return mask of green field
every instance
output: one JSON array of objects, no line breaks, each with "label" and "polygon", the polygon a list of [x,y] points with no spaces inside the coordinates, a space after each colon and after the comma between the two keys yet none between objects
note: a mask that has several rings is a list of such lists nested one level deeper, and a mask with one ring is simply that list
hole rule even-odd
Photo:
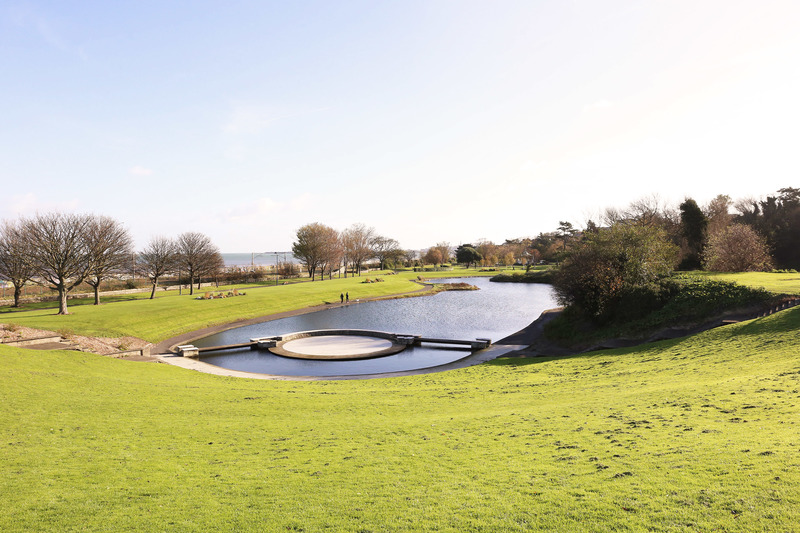
[{"label": "green field", "polygon": [[[445,373],[376,380],[296,382],[248,380],[202,374],[162,364],[132,362],[77,352],[36,351],[0,346],[0,503],[0,531],[117,531],[121,530],[230,531],[797,531],[800,520],[800,360],[797,353],[800,306],[765,318],[712,330],[684,339],[558,359],[508,359]],[[182,305],[217,303],[175,299]]]},{"label": "green field", "polygon": [[684,340],[560,359],[510,359],[440,374],[365,381],[277,382],[216,377],[159,364],[127,362],[83,353],[30,351],[0,346],[1,409],[0,531],[59,530],[447,531],[604,530],[792,531],[800,521],[800,361],[796,355],[800,307],[762,319],[717,329]]}]

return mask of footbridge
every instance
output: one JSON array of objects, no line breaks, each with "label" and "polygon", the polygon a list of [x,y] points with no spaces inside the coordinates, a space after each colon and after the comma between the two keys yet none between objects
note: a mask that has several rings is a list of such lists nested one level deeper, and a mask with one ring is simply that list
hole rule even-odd
[{"label": "footbridge", "polygon": [[413,334],[401,334],[367,330],[337,329],[335,330],[314,330],[267,337],[251,338],[248,342],[208,347],[197,347],[191,344],[178,345],[174,350],[180,356],[197,358],[204,353],[246,348],[268,350],[277,355],[304,359],[335,360],[359,359],[386,356],[400,352],[409,346],[419,346],[423,344],[456,349],[467,349],[475,351],[490,347],[492,343],[489,338],[479,338],[472,340],[437,338]]}]

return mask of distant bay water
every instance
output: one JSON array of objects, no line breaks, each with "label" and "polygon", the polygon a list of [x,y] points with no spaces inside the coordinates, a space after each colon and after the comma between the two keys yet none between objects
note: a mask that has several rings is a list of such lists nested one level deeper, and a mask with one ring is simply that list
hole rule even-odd
[{"label": "distant bay water", "polygon": [[272,252],[267,254],[257,253],[221,253],[226,267],[241,266],[257,266],[274,265],[279,261],[285,261],[298,262],[289,252]]}]

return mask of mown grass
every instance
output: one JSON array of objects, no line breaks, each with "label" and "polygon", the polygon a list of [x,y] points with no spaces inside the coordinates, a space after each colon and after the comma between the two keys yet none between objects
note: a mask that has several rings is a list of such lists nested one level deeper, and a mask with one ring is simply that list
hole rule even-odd
[{"label": "mown grass", "polygon": [[217,377],[151,363],[135,363],[82,353],[29,351],[0,346],[0,448],[0,531],[145,530],[220,531],[793,531],[800,522],[800,361],[797,352],[800,307],[760,319],[714,330],[686,339],[561,359],[510,359],[440,374],[362,381],[274,382]]}]

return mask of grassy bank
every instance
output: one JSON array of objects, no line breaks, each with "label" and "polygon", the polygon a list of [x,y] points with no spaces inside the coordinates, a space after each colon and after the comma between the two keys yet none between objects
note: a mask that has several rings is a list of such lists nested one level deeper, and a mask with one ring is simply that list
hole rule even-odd
[{"label": "grassy bank", "polygon": [[0,346],[0,446],[0,531],[144,530],[349,531],[494,531],[659,530],[792,531],[800,521],[800,366],[796,354],[800,308],[765,318],[713,330],[687,339],[562,359],[507,360],[439,374],[380,380],[333,382],[266,382],[210,376],[165,365],[126,362],[83,353],[30,351]]}]

